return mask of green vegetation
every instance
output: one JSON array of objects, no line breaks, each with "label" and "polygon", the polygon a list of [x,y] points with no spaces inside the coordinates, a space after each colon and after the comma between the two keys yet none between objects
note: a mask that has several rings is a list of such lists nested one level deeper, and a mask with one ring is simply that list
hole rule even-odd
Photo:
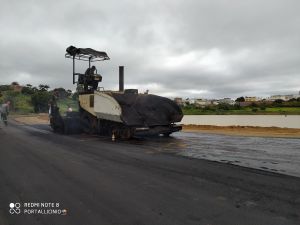
[{"label": "green vegetation", "polygon": [[34,112],[38,113],[43,112],[47,112],[47,110],[49,107],[48,105],[51,98],[51,94],[46,90],[41,90],[34,92],[31,96],[31,102],[34,108]]},{"label": "green vegetation", "polygon": [[60,112],[65,112],[68,106],[72,107],[73,111],[78,110],[78,105],[77,101],[78,97],[78,94],[72,94],[71,90],[66,90],[62,88],[58,88],[51,90],[49,86],[41,84],[37,87],[32,86],[30,83],[22,87],[16,82],[14,82],[10,85],[0,85],[0,104],[1,104],[7,101],[11,101],[10,111],[14,114],[44,113],[48,112],[49,106],[50,101],[55,98],[59,107],[61,108]]},{"label": "green vegetation", "polygon": [[[11,104],[10,109],[11,113],[21,114],[38,113],[47,113],[48,111],[50,101],[55,98],[56,101],[61,113],[65,113],[69,105],[74,111],[78,111],[78,93],[72,93],[71,90],[66,90],[63,88],[56,88],[52,90],[48,90],[51,88],[48,85],[42,84],[37,87],[35,87],[30,84],[21,87],[17,82],[14,82],[10,85],[0,85],[0,104],[10,100]],[[292,99],[288,101],[284,101],[279,99],[272,102],[254,102],[249,105],[243,106],[245,102],[245,98],[241,97],[236,99],[236,104],[232,105],[221,103],[217,105],[210,105],[203,107],[198,107],[192,104],[187,105],[182,107],[183,113],[186,115],[261,115],[277,115],[281,114],[286,115],[300,115],[300,98],[296,99]]]},{"label": "green vegetation", "polygon": [[14,111],[18,112],[22,114],[26,114],[34,112],[33,111],[33,107],[31,105],[31,98],[32,97],[20,94],[16,96],[14,100],[12,99],[11,103],[12,102],[14,102]]},{"label": "green vegetation", "polygon": [[211,105],[203,107],[197,107],[194,105],[187,105],[182,108],[184,115],[281,115],[279,114],[286,115],[300,115],[300,99],[292,99],[289,101],[285,102],[281,100],[276,100],[272,103],[260,102],[254,102],[247,106],[241,106],[241,102],[243,102],[243,99],[238,99],[242,101],[236,101],[236,105],[231,105],[224,103],[217,105]]}]

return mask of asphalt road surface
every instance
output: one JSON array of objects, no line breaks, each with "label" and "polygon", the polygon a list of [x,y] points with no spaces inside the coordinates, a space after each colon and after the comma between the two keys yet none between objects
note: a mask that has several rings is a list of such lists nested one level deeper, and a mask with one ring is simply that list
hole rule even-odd
[{"label": "asphalt road surface", "polygon": [[[161,139],[157,138],[149,140],[118,141],[114,142],[108,138],[90,137],[84,135],[66,136],[54,134],[43,127],[27,126],[11,122],[7,128],[0,128],[0,225],[38,225],[42,224],[51,225],[108,225],[112,224],[123,225],[187,225],[192,224],[203,225],[277,225],[300,224],[300,178],[247,168],[234,165],[178,156],[170,151],[159,151]],[[31,205],[27,203],[60,203],[54,207],[50,205]],[[54,209],[66,209],[63,214],[54,214]],[[10,203],[21,203],[13,205],[10,209]],[[169,140],[164,138],[164,145]]]}]

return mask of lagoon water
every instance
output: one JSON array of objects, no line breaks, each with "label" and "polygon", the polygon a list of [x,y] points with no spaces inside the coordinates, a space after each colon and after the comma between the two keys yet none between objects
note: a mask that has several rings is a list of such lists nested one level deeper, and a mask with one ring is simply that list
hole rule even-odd
[{"label": "lagoon water", "polygon": [[185,115],[183,118],[181,123],[187,125],[189,124],[202,125],[229,126],[249,126],[270,127],[293,128],[300,128],[300,115],[243,115]]}]

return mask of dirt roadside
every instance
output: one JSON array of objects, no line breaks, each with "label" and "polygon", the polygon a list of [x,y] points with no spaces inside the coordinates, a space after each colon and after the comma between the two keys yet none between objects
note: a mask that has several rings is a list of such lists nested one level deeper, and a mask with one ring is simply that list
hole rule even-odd
[{"label": "dirt roadside", "polygon": [[222,134],[229,135],[246,136],[267,137],[275,137],[296,138],[300,138],[300,129],[285,128],[271,127],[262,127],[240,126],[221,126],[201,125],[183,125],[183,131],[188,132],[200,132],[207,133]]},{"label": "dirt roadside", "polygon": [[47,113],[40,113],[42,114],[34,115],[12,115],[11,118],[16,121],[16,122],[25,124],[29,125],[38,124],[49,124],[49,117]]}]

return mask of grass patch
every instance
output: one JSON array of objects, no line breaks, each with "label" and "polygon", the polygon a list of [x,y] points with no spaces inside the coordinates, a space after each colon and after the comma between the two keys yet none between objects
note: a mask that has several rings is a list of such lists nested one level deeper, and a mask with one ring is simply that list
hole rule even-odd
[{"label": "grass patch", "polygon": [[20,95],[22,94],[18,95],[14,98],[13,108],[14,107],[14,112],[21,114],[29,114],[34,112],[34,109],[31,103],[31,97],[26,95]]}]

